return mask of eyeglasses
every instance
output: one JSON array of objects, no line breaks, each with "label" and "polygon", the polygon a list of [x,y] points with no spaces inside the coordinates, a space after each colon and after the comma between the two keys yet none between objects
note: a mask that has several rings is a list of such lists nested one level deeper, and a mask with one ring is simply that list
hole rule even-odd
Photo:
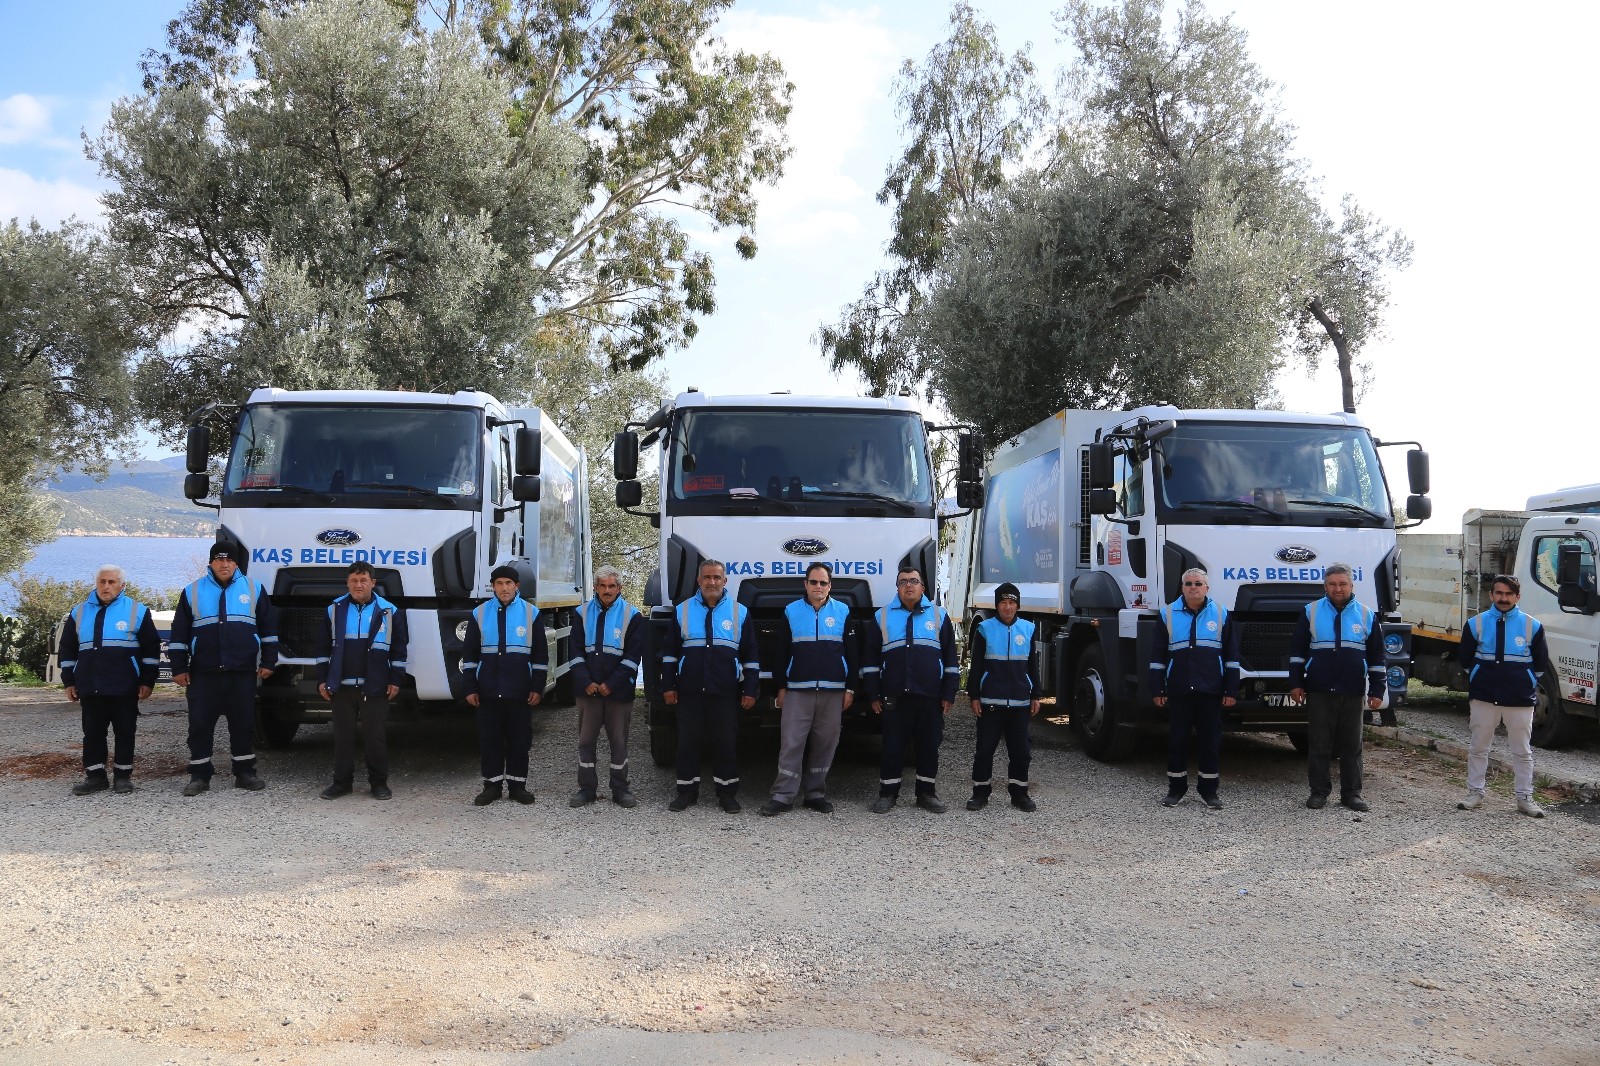
[{"label": "eyeglasses", "polygon": [[902,586],[918,586],[922,584],[921,578],[913,578],[911,579],[901,579],[897,581],[897,585]]},{"label": "eyeglasses", "polygon": [[806,579],[806,584],[810,586],[826,587],[832,583],[828,580]]},{"label": "eyeglasses", "polygon": [[1202,581],[1185,581],[1182,583],[1184,587],[1198,587],[1202,588],[1207,587],[1207,583]]}]

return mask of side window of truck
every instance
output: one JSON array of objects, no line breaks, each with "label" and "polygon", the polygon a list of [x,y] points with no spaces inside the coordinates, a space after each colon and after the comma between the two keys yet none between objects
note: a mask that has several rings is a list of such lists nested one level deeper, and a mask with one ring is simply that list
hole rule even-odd
[{"label": "side window of truck", "polygon": [[1129,517],[1142,516],[1145,510],[1143,468],[1141,463],[1127,453],[1121,453],[1116,456],[1114,471],[1119,505],[1124,516]]},{"label": "side window of truck", "polygon": [[1557,567],[1560,547],[1567,545],[1579,545],[1581,560],[1580,568],[1583,585],[1591,591],[1595,589],[1595,553],[1592,545],[1586,537],[1574,535],[1551,535],[1536,537],[1532,555],[1533,579],[1541,587],[1552,593],[1557,593]]},{"label": "side window of truck", "polygon": [[498,457],[495,470],[495,499],[498,504],[506,501],[510,493],[510,473],[512,469],[509,438],[501,434],[498,444]]}]

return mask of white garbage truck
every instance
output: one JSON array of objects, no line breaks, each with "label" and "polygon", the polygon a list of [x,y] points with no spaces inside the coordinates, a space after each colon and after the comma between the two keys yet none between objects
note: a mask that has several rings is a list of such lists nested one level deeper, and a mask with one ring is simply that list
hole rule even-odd
[{"label": "white garbage truck", "polygon": [[315,694],[314,664],[331,600],[345,591],[348,564],[361,559],[375,567],[377,592],[404,611],[409,632],[408,683],[398,702],[415,710],[453,708],[464,694],[459,666],[470,611],[491,596],[490,571],[504,564],[519,570],[521,595],[544,611],[552,666],[548,683],[558,700],[564,692],[573,607],[586,600],[592,582],[586,456],[538,408],[507,407],[485,392],[466,390],[448,394],[356,390],[292,391],[261,387],[234,410],[210,406],[196,413],[187,442],[186,496],[200,503],[212,492],[207,472],[213,425],[225,426],[230,442],[219,495],[217,536],[240,545],[241,568],[264,585],[279,615],[279,670],[260,688],[258,729],[271,744],[288,744],[301,724],[330,721],[329,705]]},{"label": "white garbage truck", "polygon": [[[930,432],[958,431],[956,494],[961,507],[982,506],[981,441],[967,427],[932,427],[909,396],[866,398],[789,395],[711,395],[692,388],[616,435],[617,504],[630,510],[641,506],[643,490],[638,474],[641,449],[655,448],[659,479],[654,510],[646,512],[659,529],[658,559],[644,592],[651,623],[643,678],[649,709],[651,752],[657,765],[671,765],[677,748],[674,710],[658,698],[656,649],[672,617],[672,605],[694,594],[700,561],[717,560],[727,565],[727,593],[749,610],[761,653],[762,697],[747,716],[755,725],[777,721],[770,699],[775,640],[785,605],[804,595],[803,575],[810,562],[828,562],[833,572],[832,596],[848,604],[859,625],[870,624],[874,609],[892,602],[898,569],[906,565],[920,570],[929,590],[936,588],[940,516]],[[847,728],[877,728],[863,700],[847,714]]]},{"label": "white garbage truck", "polygon": [[1517,578],[1522,589],[1519,607],[1542,622],[1556,677],[1541,677],[1533,724],[1532,743],[1543,748],[1561,748],[1582,736],[1600,717],[1596,702],[1596,665],[1600,658],[1600,597],[1596,596],[1595,557],[1600,545],[1600,513],[1593,512],[1595,501],[1550,500],[1548,496],[1531,498],[1530,503],[1549,502],[1555,512],[1469,509],[1462,518],[1462,532],[1447,534],[1404,533],[1400,539],[1405,558],[1401,589],[1401,613],[1411,628],[1411,676],[1427,683],[1466,692],[1468,678],[1457,662],[1462,631],[1468,617],[1489,608],[1493,577],[1504,572]]},{"label": "white garbage truck", "polygon": [[[1159,607],[1180,598],[1182,572],[1194,566],[1208,571],[1212,596],[1233,614],[1241,642],[1241,699],[1224,713],[1224,728],[1234,731],[1283,731],[1300,747],[1305,745],[1306,711],[1289,703],[1290,636],[1305,605],[1323,595],[1323,568],[1334,561],[1352,566],[1357,597],[1384,617],[1393,660],[1404,663],[1404,627],[1396,613],[1400,575],[1395,519],[1376,441],[1354,415],[1244,410],[1185,410],[1163,405],[1118,412],[1066,410],[1024,431],[998,449],[987,466],[987,501],[980,518],[965,521],[957,548],[952,613],[960,613],[968,632],[991,611],[997,584],[1012,581],[1021,591],[1021,614],[1035,622],[1044,688],[1068,714],[1087,754],[1109,761],[1131,753],[1141,733],[1165,732],[1165,712],[1151,703],[1148,672]],[[1405,506],[1412,519],[1429,516],[1427,454],[1412,442],[1406,443],[1412,496]],[[1403,669],[1390,683],[1405,684]]]}]

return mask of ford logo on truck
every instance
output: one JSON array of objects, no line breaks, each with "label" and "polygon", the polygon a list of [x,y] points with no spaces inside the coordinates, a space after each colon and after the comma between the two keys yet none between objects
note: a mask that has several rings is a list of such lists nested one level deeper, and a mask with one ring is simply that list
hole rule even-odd
[{"label": "ford logo on truck", "polygon": [[782,550],[791,555],[802,557],[813,557],[827,553],[830,549],[830,545],[824,539],[813,537],[799,537],[789,539],[782,544]]},{"label": "ford logo on truck", "polygon": [[1274,554],[1278,560],[1288,563],[1305,563],[1313,561],[1318,557],[1312,549],[1302,546],[1286,546],[1281,548]]},{"label": "ford logo on truck", "polygon": [[315,540],[324,545],[338,547],[353,545],[361,542],[361,537],[355,530],[340,528],[333,528],[324,530],[315,535]]}]

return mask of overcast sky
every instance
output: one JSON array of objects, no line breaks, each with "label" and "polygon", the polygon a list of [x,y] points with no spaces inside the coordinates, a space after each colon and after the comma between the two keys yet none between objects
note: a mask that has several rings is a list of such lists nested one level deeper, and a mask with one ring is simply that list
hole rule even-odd
[{"label": "overcast sky", "polygon": [[[1433,456],[1435,518],[1423,531],[1450,532],[1466,507],[1518,508],[1533,493],[1600,480],[1595,454],[1596,344],[1588,328],[1590,271],[1600,232],[1595,209],[1588,50],[1600,35],[1600,5],[1556,2],[1517,8],[1358,0],[1328,6],[1243,0],[1209,5],[1247,30],[1252,57],[1281,88],[1284,111],[1299,131],[1298,147],[1331,204],[1346,192],[1416,241],[1415,264],[1395,279],[1388,340],[1369,349],[1377,375],[1359,411],[1379,438],[1422,440]],[[921,57],[945,34],[948,7],[906,0],[870,4],[740,0],[722,28],[732,44],[777,53],[797,88],[789,132],[796,150],[781,185],[763,193],[756,260],[743,262],[732,251],[733,234],[701,234],[717,261],[719,306],[690,350],[671,355],[665,368],[674,389],[856,393],[860,382],[832,377],[811,338],[882,264],[889,218],[873,198],[901,141],[889,93],[900,60]],[[138,91],[138,54],[159,43],[181,0],[88,0],[56,4],[0,0],[0,217],[96,217],[100,180],[82,156],[79,133],[102,127],[111,100]],[[1054,2],[978,3],[1009,51],[1029,43],[1046,80],[1072,57],[1054,28]],[[1338,376],[1327,370],[1313,378],[1297,372],[1279,384],[1289,410],[1324,411],[1339,408]],[[1388,469],[1403,484],[1399,452],[1389,452]]]}]

